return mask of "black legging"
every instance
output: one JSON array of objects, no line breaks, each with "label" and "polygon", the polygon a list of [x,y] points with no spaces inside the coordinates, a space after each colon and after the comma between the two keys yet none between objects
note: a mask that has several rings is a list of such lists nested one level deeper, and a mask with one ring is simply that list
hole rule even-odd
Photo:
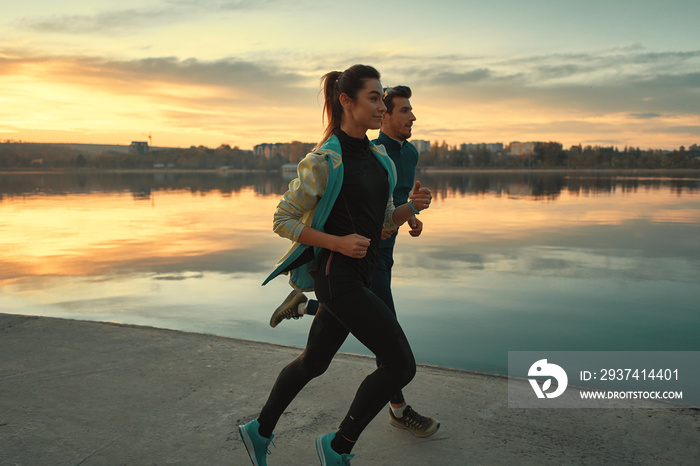
[{"label": "black legging", "polygon": [[366,287],[361,286],[323,303],[316,315],[310,329],[307,345],[302,354],[281,371],[259,418],[261,435],[269,437],[285,409],[310,380],[324,373],[336,353],[350,332],[381,360],[381,365],[364,379],[359,388],[347,414],[340,426],[338,433],[351,441],[356,441],[364,429],[388,402],[393,395],[411,381],[416,371],[415,361],[409,343],[395,316],[383,302]]}]

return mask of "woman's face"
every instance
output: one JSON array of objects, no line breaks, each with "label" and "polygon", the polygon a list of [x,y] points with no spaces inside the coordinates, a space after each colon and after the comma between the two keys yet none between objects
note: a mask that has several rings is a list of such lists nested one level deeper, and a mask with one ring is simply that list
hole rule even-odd
[{"label": "woman's face", "polygon": [[364,79],[364,87],[358,91],[355,100],[351,99],[345,94],[341,95],[341,104],[343,105],[344,111],[342,126],[348,125],[358,131],[366,132],[369,129],[379,129],[386,109],[382,99],[383,91],[380,81],[376,79]]}]

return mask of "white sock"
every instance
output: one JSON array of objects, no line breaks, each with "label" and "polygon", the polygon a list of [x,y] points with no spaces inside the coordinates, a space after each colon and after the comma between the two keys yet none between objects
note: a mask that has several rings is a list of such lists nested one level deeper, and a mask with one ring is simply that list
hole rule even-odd
[{"label": "white sock", "polygon": [[298,304],[298,309],[297,311],[299,315],[305,315],[306,313],[306,302],[305,302]]},{"label": "white sock", "polygon": [[407,406],[407,404],[405,404],[398,408],[393,407],[395,406],[391,406],[391,409],[394,414],[395,417],[399,418],[403,417],[404,411]]}]

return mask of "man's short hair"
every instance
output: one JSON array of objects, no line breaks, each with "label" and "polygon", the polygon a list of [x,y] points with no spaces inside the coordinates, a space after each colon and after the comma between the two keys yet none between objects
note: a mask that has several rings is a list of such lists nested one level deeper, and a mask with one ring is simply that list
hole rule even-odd
[{"label": "man's short hair", "polygon": [[412,95],[411,89],[407,86],[399,85],[400,86],[390,87],[384,88],[384,92],[383,101],[387,109],[386,113],[390,114],[393,112],[394,104],[394,97],[404,97],[410,99]]}]

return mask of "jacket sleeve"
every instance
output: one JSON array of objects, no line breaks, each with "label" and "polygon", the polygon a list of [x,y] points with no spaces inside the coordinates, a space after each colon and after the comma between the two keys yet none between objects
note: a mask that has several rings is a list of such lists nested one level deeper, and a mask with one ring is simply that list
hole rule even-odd
[{"label": "jacket sleeve", "polygon": [[[395,209],[395,205],[393,199],[393,194],[390,194],[385,211],[384,222],[382,228],[386,230],[392,230],[400,227],[393,222],[393,214]],[[394,162],[386,153],[386,149],[382,145],[378,145],[377,149],[381,151],[385,156],[389,163],[389,166],[392,172],[389,177],[390,186],[392,193],[396,186],[397,172]],[[394,180],[392,185],[392,180]]]},{"label": "jacket sleeve", "polygon": [[392,230],[400,227],[394,223],[393,218],[393,214],[395,210],[395,206],[393,200],[393,196],[390,196],[389,201],[386,207],[383,227],[382,228],[386,230]]},{"label": "jacket sleeve", "polygon": [[273,222],[273,231],[279,235],[297,242],[304,227],[311,225],[315,209],[326,188],[328,177],[328,165],[323,154],[309,153],[297,166],[298,177],[289,184],[289,188],[280,201],[275,212]]}]

